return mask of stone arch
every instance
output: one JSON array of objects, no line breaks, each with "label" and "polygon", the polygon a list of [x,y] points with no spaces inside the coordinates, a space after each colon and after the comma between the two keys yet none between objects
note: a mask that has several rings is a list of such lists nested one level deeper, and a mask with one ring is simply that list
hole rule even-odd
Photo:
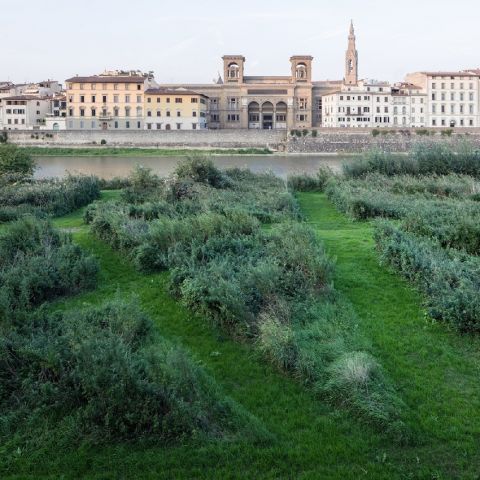
[{"label": "stone arch", "polygon": [[307,79],[307,65],[303,62],[301,62],[297,64],[295,68],[295,77],[298,79],[303,80]]},{"label": "stone arch", "polygon": [[54,122],[52,128],[54,131],[58,131],[59,129],[59,124],[55,122],[55,124]]},{"label": "stone arch", "polygon": [[275,110],[275,128],[287,128],[287,112],[288,108],[287,105],[284,101],[280,101],[276,103]]},{"label": "stone arch", "polygon": [[166,124],[165,127],[166,130],[171,130],[171,125],[170,124]]},{"label": "stone arch", "polygon": [[269,101],[264,101],[266,102],[263,102],[261,107],[262,119],[262,128],[265,129],[272,129],[274,126],[274,108],[273,103]]},{"label": "stone arch", "polygon": [[227,74],[228,78],[233,79],[238,79],[240,75],[239,76],[240,69],[239,65],[235,62],[230,62],[227,66]]},{"label": "stone arch", "polygon": [[253,101],[249,103],[248,108],[248,124],[249,128],[260,128],[260,106],[258,102],[254,101]]}]

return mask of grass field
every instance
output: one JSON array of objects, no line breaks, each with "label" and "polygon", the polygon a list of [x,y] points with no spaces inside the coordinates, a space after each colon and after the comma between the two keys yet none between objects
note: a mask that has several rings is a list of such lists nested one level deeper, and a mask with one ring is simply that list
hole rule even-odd
[{"label": "grass field", "polygon": [[214,154],[237,155],[254,154],[256,155],[273,153],[267,148],[237,148],[233,149],[225,148],[226,149],[196,148],[186,149],[146,147],[145,148],[137,147],[111,147],[107,146],[99,147],[22,147],[32,155],[37,156],[117,156],[182,156],[194,154],[196,152],[209,155]]},{"label": "grass field", "polygon": [[[374,352],[395,382],[409,408],[408,421],[416,436],[408,446],[391,445],[387,437],[352,419],[347,412],[322,404],[298,382],[279,373],[263,361],[251,345],[238,343],[178,305],[166,292],[167,274],[144,275],[139,273],[120,255],[92,236],[82,223],[80,211],[55,220],[55,224],[72,232],[75,240],[98,257],[101,267],[99,287],[93,292],[56,303],[54,308],[73,309],[85,304],[98,304],[120,292],[123,296],[138,295],[143,308],[152,316],[162,334],[183,344],[221,384],[225,392],[260,419],[275,438],[267,444],[252,445],[245,442],[197,444],[188,441],[168,446],[140,443],[132,443],[57,452],[41,451],[31,455],[27,448],[15,453],[0,451],[0,457],[10,457],[10,462],[0,467],[0,478],[94,478],[98,479],[141,478],[227,479],[232,478],[313,479],[478,479],[480,419],[478,415],[480,398],[478,341],[447,331],[445,325],[431,324],[420,309],[421,297],[396,275],[379,266],[373,249],[372,228],[368,223],[354,223],[336,211],[323,194],[299,194],[303,210],[332,255],[337,257],[336,285],[354,305],[361,320],[359,326],[372,341]],[[102,192],[102,198],[115,198],[118,192]]]}]

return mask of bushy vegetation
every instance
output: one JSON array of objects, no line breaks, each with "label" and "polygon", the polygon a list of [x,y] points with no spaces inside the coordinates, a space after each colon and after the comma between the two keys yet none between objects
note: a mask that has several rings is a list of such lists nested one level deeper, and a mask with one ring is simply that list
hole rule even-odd
[{"label": "bushy vegetation", "polygon": [[47,438],[54,444],[73,444],[83,441],[102,443],[127,439],[156,438],[164,442],[190,437],[226,439],[238,436],[252,440],[267,437],[259,422],[223,394],[210,377],[180,348],[173,345],[158,335],[149,317],[142,313],[136,302],[127,302],[117,299],[98,307],[90,307],[79,310],[52,313],[38,312],[30,317],[20,326],[9,331],[0,341],[0,380],[3,386],[0,396],[0,436],[13,445],[28,442],[36,446]]},{"label": "bushy vegetation", "polygon": [[337,294],[331,285],[332,264],[312,230],[298,221],[298,205],[283,181],[269,174],[257,174],[237,169],[221,172],[207,159],[196,157],[183,162],[171,177],[161,180],[146,169],[133,171],[130,187],[124,190],[121,201],[92,205],[85,213],[85,219],[96,235],[127,254],[139,269],[145,271],[170,270],[170,291],[192,310],[205,316],[235,337],[249,339],[279,368],[301,378],[319,395],[336,403],[348,406],[361,417],[400,436],[404,433],[401,415],[403,407],[378,363],[367,353],[368,345],[354,334],[357,320],[354,313]]},{"label": "bushy vegetation", "polygon": [[462,332],[479,330],[480,304],[478,277],[478,255],[480,251],[480,205],[476,199],[479,191],[480,153],[464,146],[460,153],[454,153],[446,146],[438,144],[428,148],[424,145],[419,146],[408,156],[396,156],[376,151],[360,163],[345,166],[345,178],[336,178],[328,181],[326,192],[337,208],[358,220],[382,217],[397,220],[396,226],[389,223],[379,223],[376,229],[376,242],[383,261],[396,269],[421,288],[426,295],[430,315],[436,319],[441,319],[452,324]]},{"label": "bushy vegetation", "polygon": [[7,231],[0,236],[0,330],[8,330],[12,322],[24,322],[33,308],[59,296],[77,293],[95,287],[98,265],[94,258],[82,251],[80,247],[72,243],[69,237],[53,228],[49,222],[27,217],[10,225]]},{"label": "bushy vegetation", "polygon": [[424,238],[420,238],[404,231],[388,222],[380,222],[375,231],[375,239],[380,256],[383,261],[397,269],[400,273],[420,287],[426,294],[430,314],[432,318],[445,320],[462,332],[480,332],[480,260],[476,257],[466,255],[454,250],[442,249],[438,243]]},{"label": "bushy vegetation", "polygon": [[0,223],[14,220],[27,213],[37,216],[59,216],[70,212],[80,207],[88,204],[100,196],[100,187],[98,179],[92,176],[69,176],[64,179],[40,180],[25,179],[19,182],[4,184],[0,191]]},{"label": "bushy vegetation", "polygon": [[14,145],[6,144],[0,141],[0,177],[11,176],[27,177],[33,175],[35,167],[35,163],[30,154]]},{"label": "bushy vegetation", "polygon": [[333,175],[332,170],[328,167],[320,167],[315,175],[303,174],[299,174],[289,175],[287,179],[287,184],[290,190],[294,192],[320,192],[324,191],[327,182]]},{"label": "bushy vegetation", "polygon": [[444,175],[450,173],[469,175],[477,178],[480,177],[480,150],[466,143],[456,150],[444,143],[418,143],[408,155],[397,155],[378,150],[374,150],[367,153],[362,160],[343,165],[344,175],[348,178],[355,178],[362,177],[370,173],[378,173],[388,176],[405,174],[414,175]]}]

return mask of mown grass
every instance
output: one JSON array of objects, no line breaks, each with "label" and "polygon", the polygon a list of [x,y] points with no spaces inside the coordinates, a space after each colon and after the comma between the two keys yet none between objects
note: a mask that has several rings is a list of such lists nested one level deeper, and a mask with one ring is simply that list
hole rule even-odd
[{"label": "mown grass", "polygon": [[204,154],[211,154],[240,155],[251,154],[260,155],[273,153],[269,148],[227,148],[223,149],[219,148],[193,148],[189,149],[181,148],[127,147],[48,147],[20,147],[32,156],[117,156],[185,156],[197,152]]},{"label": "mown grass", "polygon": [[[480,469],[480,418],[478,414],[480,406],[480,342],[478,338],[459,335],[443,324],[437,324],[427,317],[421,307],[422,297],[396,274],[379,265],[372,238],[373,226],[368,222],[353,222],[336,210],[324,194],[299,193],[300,202],[308,219],[326,245],[328,251],[337,258],[335,285],[353,304],[361,320],[360,327],[373,344],[374,351],[397,386],[410,411],[407,421],[416,432],[417,446],[392,452],[392,461],[402,463],[410,456],[417,461],[419,470],[413,478],[477,479]],[[426,467],[423,475],[421,465]]]}]

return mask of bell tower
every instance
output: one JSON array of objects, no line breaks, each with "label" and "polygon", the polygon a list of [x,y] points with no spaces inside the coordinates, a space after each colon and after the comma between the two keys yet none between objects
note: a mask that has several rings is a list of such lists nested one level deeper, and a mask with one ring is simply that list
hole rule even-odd
[{"label": "bell tower", "polygon": [[358,81],[358,52],[356,49],[356,40],[354,28],[353,21],[351,21],[349,34],[348,41],[348,48],[346,52],[345,72],[344,83],[347,85],[357,85]]},{"label": "bell tower", "polygon": [[224,64],[224,83],[229,84],[234,83],[239,84],[243,83],[244,71],[245,57],[241,55],[226,55],[222,57]]}]

